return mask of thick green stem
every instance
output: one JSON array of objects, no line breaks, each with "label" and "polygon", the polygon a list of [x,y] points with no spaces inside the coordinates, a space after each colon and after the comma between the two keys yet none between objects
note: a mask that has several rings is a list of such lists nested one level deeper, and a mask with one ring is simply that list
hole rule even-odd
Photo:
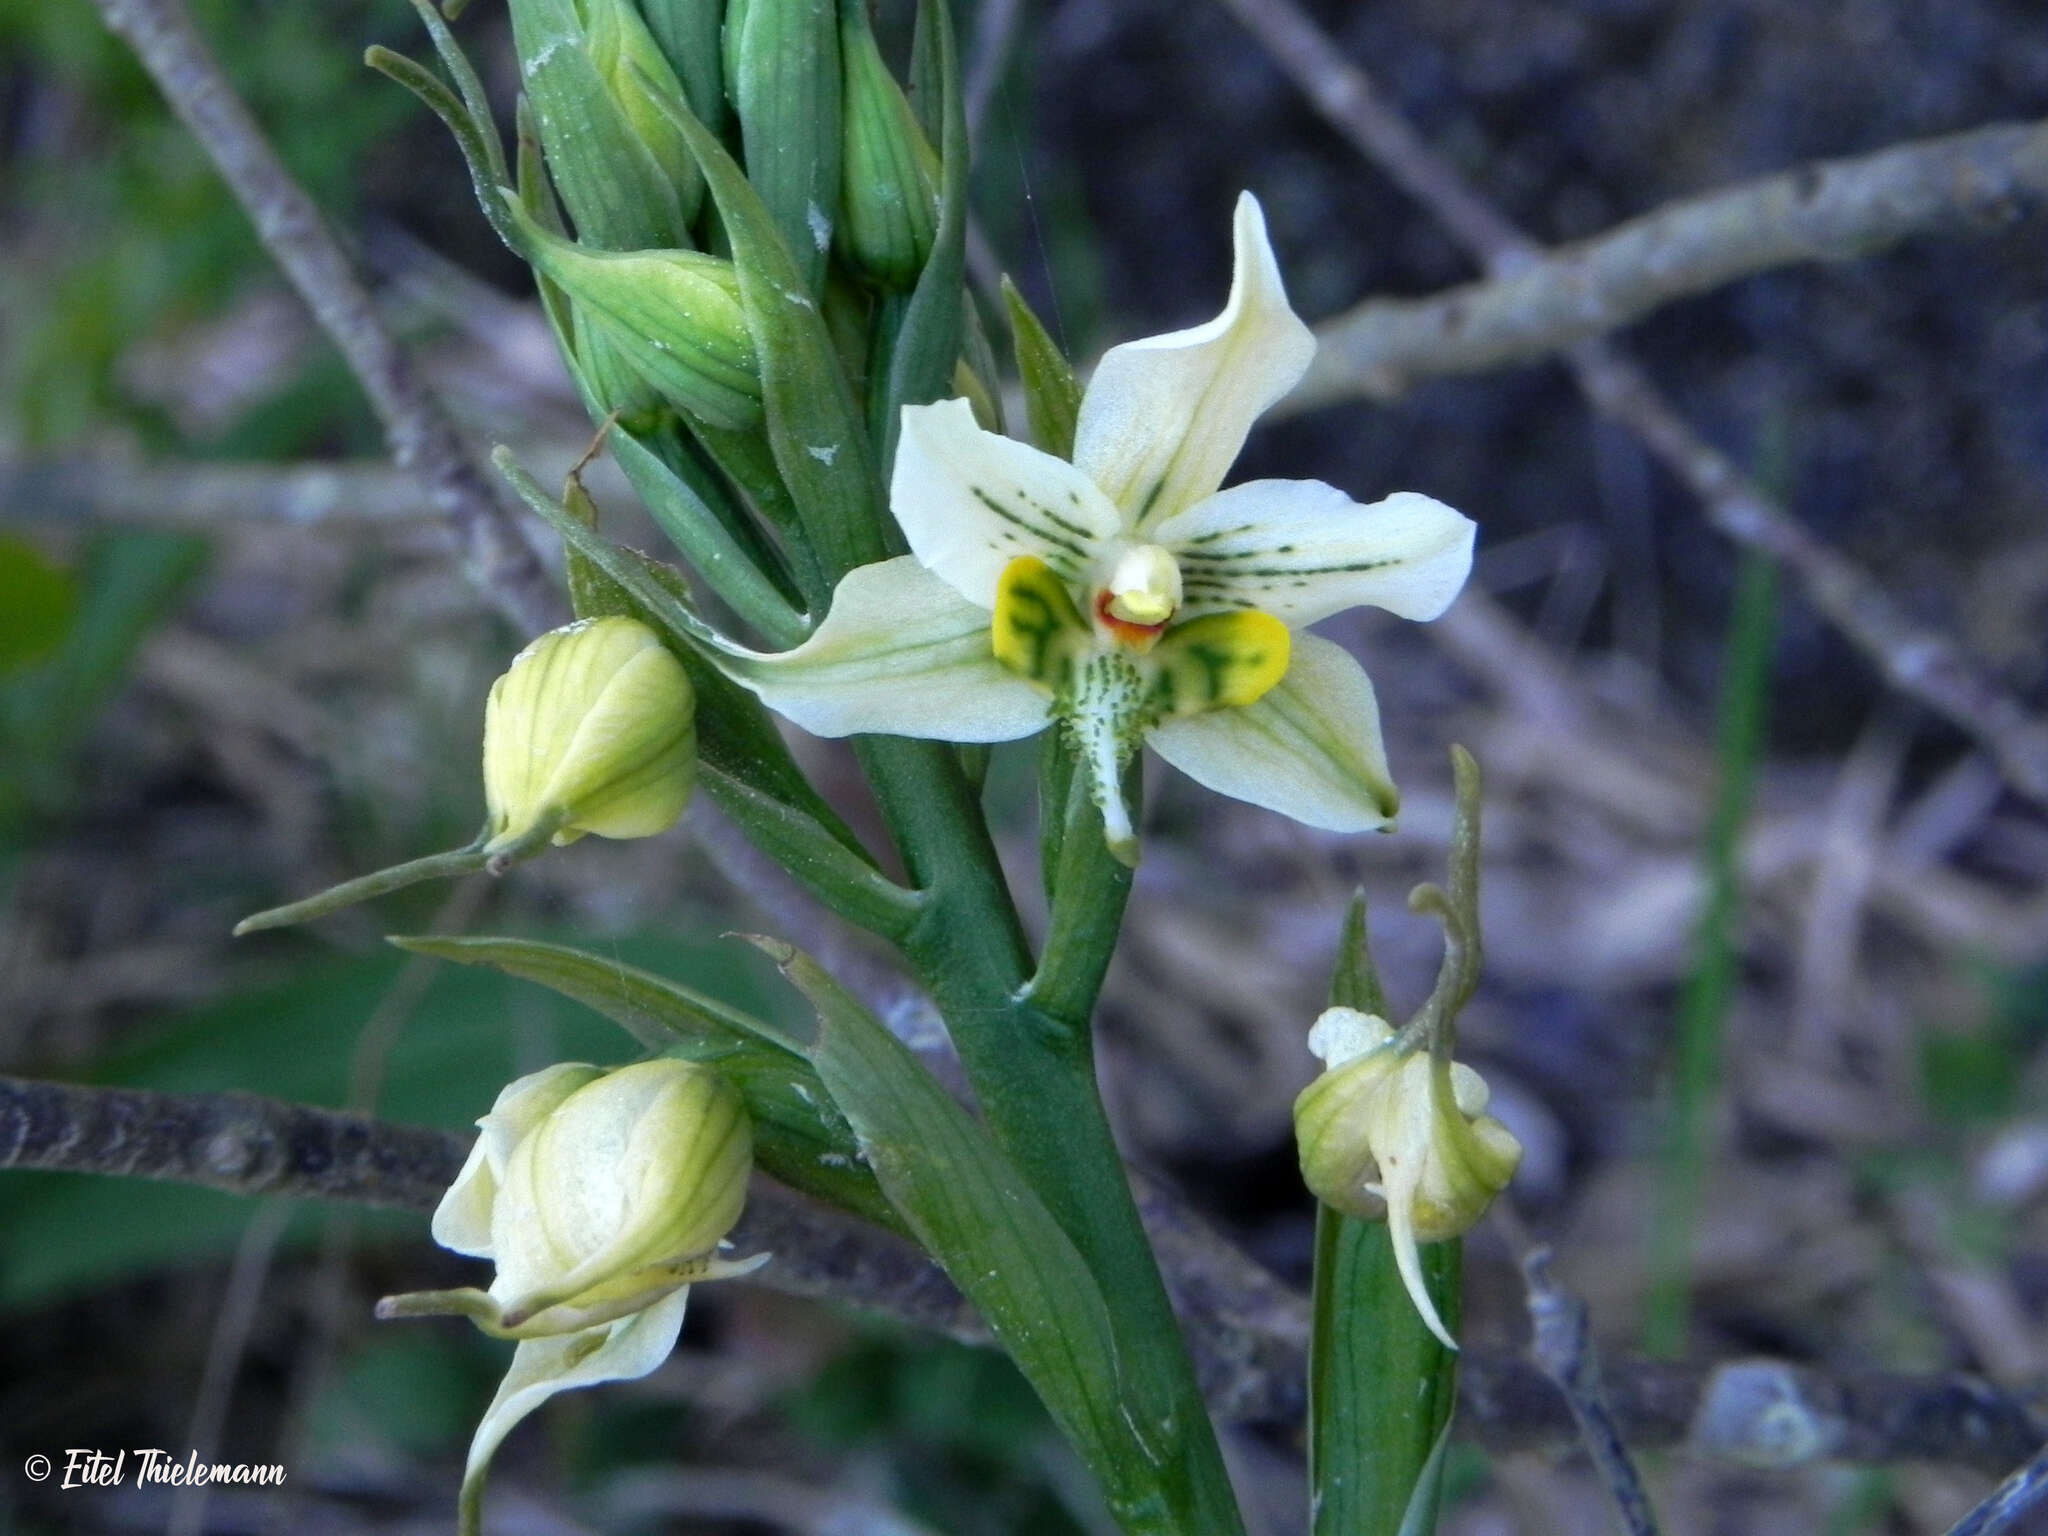
[{"label": "thick green stem", "polygon": [[992,1131],[1091,1265],[1110,1308],[1122,1376],[1143,1439],[1156,1450],[1176,1528],[1193,1536],[1228,1536],[1243,1529],[1207,1414],[1097,1090],[1089,1019],[1121,914],[1129,878],[1105,848],[1099,816],[1062,838],[1061,878],[1096,894],[1089,904],[1101,962],[1071,967],[1051,1003],[1026,984],[1030,953],[975,799],[948,747],[936,744],[870,737],[859,744],[863,761],[913,880],[930,902],[903,939],[903,948],[941,1008]]}]

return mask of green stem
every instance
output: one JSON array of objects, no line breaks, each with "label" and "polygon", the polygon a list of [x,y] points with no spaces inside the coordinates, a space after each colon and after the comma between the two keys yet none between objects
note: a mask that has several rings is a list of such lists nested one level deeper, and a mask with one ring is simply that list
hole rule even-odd
[{"label": "green stem", "polygon": [[[1196,1536],[1229,1536],[1243,1528],[1200,1393],[1096,1087],[1090,1020],[1095,997],[1077,953],[1051,1000],[1026,987],[1029,950],[976,801],[947,746],[892,738],[864,738],[857,747],[915,886],[927,893],[930,903],[904,937],[903,948],[942,1010],[992,1132],[1089,1262],[1110,1308],[1119,1366],[1141,1436],[1158,1450],[1161,1483],[1178,1529]],[[1062,876],[1097,894],[1090,905],[1106,964],[1128,889],[1128,873],[1113,865],[1098,820],[1063,837]]]},{"label": "green stem", "polygon": [[480,872],[491,866],[498,855],[485,853],[482,839],[468,847],[430,855],[353,879],[296,902],[263,911],[241,920],[232,931],[235,936],[302,923],[418,883]]},{"label": "green stem", "polygon": [[1719,721],[1718,764],[1721,775],[1707,837],[1707,898],[1696,940],[1696,958],[1679,1006],[1679,1033],[1661,1183],[1652,1236],[1651,1285],[1644,1335],[1646,1352],[1672,1359],[1682,1353],[1688,1323],[1693,1239],[1698,1220],[1707,1149],[1708,1118],[1720,1083],[1723,1026],[1735,989],[1739,959],[1740,843],[1765,730],[1776,610],[1777,572],[1771,557],[1750,550],[1743,557],[1727,642]]}]

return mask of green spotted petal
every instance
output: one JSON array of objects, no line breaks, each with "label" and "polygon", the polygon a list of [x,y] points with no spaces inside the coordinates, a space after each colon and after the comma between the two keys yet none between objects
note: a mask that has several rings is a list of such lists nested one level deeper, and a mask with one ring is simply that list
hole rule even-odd
[{"label": "green spotted petal", "polygon": [[1070,688],[1062,693],[1054,707],[1081,769],[1088,775],[1092,796],[1103,818],[1106,845],[1118,861],[1135,868],[1139,857],[1138,839],[1121,785],[1123,771],[1140,746],[1150,714],[1149,681],[1123,648],[1098,649],[1079,659]]},{"label": "green spotted petal", "polygon": [[1282,681],[1253,704],[1165,720],[1152,731],[1149,743],[1162,758],[1211,790],[1278,811],[1308,825],[1343,833],[1388,827],[1399,802],[1387,767],[1374,694],[1363,669],[1340,646],[1311,634],[1294,635],[1292,660]]},{"label": "green spotted petal", "polygon": [[1270,613],[1297,628],[1358,605],[1377,606],[1414,621],[1437,618],[1461,589],[1471,565],[1475,526],[1470,519],[1426,495],[1404,491],[1363,507],[1334,487],[1315,481],[1265,480],[1234,486],[1156,525],[1151,536],[1175,556],[1181,573],[1187,614],[1251,608]]}]

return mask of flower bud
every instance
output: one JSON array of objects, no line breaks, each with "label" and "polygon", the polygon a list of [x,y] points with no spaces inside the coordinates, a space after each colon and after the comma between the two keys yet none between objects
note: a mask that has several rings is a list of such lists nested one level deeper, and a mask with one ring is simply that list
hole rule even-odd
[{"label": "flower bud", "polygon": [[1484,1113],[1489,1091],[1480,1075],[1470,1067],[1439,1059],[1426,1050],[1399,1052],[1393,1030],[1384,1020],[1346,1008],[1331,1008],[1320,1017],[1310,1036],[1310,1048],[1325,1060],[1325,1072],[1298,1095],[1294,1120],[1304,1181],[1321,1201],[1360,1220],[1388,1219],[1398,1267],[1420,1314],[1447,1347],[1455,1347],[1422,1282],[1416,1245],[1459,1236],[1473,1226],[1514,1174],[1522,1148],[1502,1123]]},{"label": "flower bud", "polygon": [[868,24],[864,4],[841,6],[841,49],[844,72],[844,154],[840,248],[849,265],[879,286],[900,290],[912,288],[931,251],[937,230],[939,163],[903,93],[884,62]]},{"label": "flower bud", "polygon": [[379,1316],[467,1315],[492,1334],[519,1339],[511,1368],[473,1437],[461,1495],[459,1531],[476,1533],[483,1481],[490,1459],[511,1428],[557,1391],[647,1375],[669,1354],[679,1333],[690,1283],[750,1272],[766,1258],[736,1263],[717,1258],[717,1249],[740,1215],[751,1164],[751,1130],[739,1092],[719,1073],[691,1062],[660,1058],[609,1071],[584,1064],[560,1064],[519,1079],[501,1092],[466,1163],[432,1219],[435,1240],[459,1252],[496,1261],[497,1273],[491,1288],[386,1297]]},{"label": "flower bud", "polygon": [[[537,1113],[529,1113],[497,1175],[489,1232],[498,1274],[490,1290],[506,1331],[533,1337],[571,1332],[633,1312],[715,1268],[714,1250],[741,1213],[751,1161],[751,1133],[740,1095],[724,1077],[706,1068],[670,1059],[657,1059],[589,1078]],[[533,1099],[543,1101],[571,1078],[541,1084]],[[518,1117],[527,1105],[515,1102],[506,1112]]]},{"label": "flower bud", "polygon": [[576,302],[578,321],[600,328],[610,346],[673,404],[712,425],[741,431],[758,424],[762,415],[760,370],[732,262],[699,252],[679,250],[600,251],[580,246],[545,230],[514,203],[512,213],[528,261]]},{"label": "flower bud", "polygon": [[642,17],[629,0],[586,0],[587,44],[591,59],[625,122],[675,189],[683,220],[693,220],[702,198],[703,177],[686,143],[664,106],[685,113],[691,109],[682,86]]},{"label": "flower bud", "polygon": [[589,833],[612,838],[651,836],[674,824],[688,800],[695,766],[694,692],[684,669],[650,629],[631,618],[607,617],[575,623],[537,638],[492,687],[486,708],[482,765],[492,834],[486,851],[506,851],[535,839],[546,825],[557,846]]}]

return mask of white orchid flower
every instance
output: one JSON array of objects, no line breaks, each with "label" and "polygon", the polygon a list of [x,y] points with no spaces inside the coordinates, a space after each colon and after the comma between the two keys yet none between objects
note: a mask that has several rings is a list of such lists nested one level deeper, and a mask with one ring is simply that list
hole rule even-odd
[{"label": "white orchid flower", "polygon": [[1474,524],[1431,497],[1403,491],[1366,507],[1319,481],[1261,480],[1218,489],[1255,420],[1293,386],[1310,363],[1315,339],[1288,304],[1257,202],[1247,193],[1236,206],[1234,283],[1225,310],[1207,325],[1114,347],[1099,363],[1080,406],[1073,463],[980,428],[964,399],[905,408],[890,498],[913,555],[853,570],[839,583],[829,615],[804,645],[776,656],[734,656],[732,670],[779,712],[816,734],[886,733],[973,743],[1017,738],[1058,721],[1087,767],[1112,850],[1135,863],[1136,839],[1118,781],[1141,741],[1205,786],[1334,831],[1383,828],[1397,809],[1369,679],[1347,652],[1301,629],[1342,609],[1370,604],[1416,620],[1438,616],[1469,573]]},{"label": "white orchid flower", "polygon": [[1511,1180],[1523,1154],[1519,1142],[1499,1119],[1485,1113],[1490,1091],[1478,1071],[1423,1049],[1401,1051],[1396,1033],[1384,1019],[1346,1007],[1332,1007],[1319,1016],[1308,1037],[1309,1048],[1325,1062],[1325,1071],[1299,1094],[1293,1109],[1303,1181],[1323,1203],[1360,1220],[1387,1220],[1398,1272],[1422,1320],[1448,1349],[1458,1347],[1438,1312],[1422,1273],[1419,1246],[1462,1235],[1476,1223]]}]

